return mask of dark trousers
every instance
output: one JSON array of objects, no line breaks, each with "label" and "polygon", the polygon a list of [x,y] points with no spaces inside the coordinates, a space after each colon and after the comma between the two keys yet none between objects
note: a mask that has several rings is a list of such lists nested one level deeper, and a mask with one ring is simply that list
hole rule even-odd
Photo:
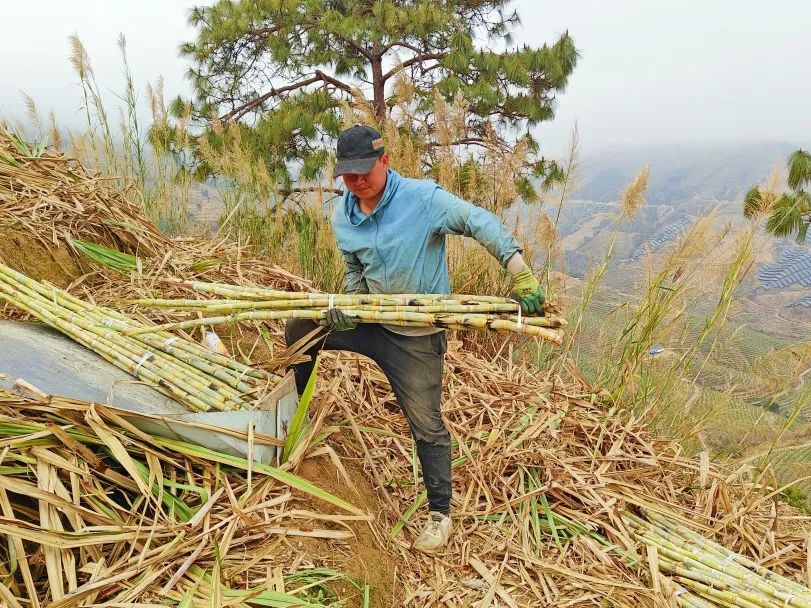
[{"label": "dark trousers", "polygon": [[[311,357],[311,361],[293,366],[298,390],[301,395],[312,371],[317,353],[322,349],[351,351],[368,357],[377,363],[388,379],[398,403],[409,424],[422,469],[430,510],[448,514],[450,510],[451,490],[451,438],[443,420],[440,408],[444,354],[447,348],[445,331],[425,336],[406,336],[394,333],[376,324],[359,324],[356,329],[342,332],[334,331],[327,333],[307,352]],[[301,319],[289,319],[286,325],[285,337],[288,347],[318,327],[313,321]]]}]

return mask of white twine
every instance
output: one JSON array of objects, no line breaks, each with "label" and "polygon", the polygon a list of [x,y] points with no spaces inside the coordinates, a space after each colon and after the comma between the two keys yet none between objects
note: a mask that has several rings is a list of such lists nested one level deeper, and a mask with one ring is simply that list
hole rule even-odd
[{"label": "white twine", "polygon": [[329,296],[328,305],[328,309],[330,310],[334,308],[334,300],[335,296],[334,294],[330,294]]},{"label": "white twine", "polygon": [[237,380],[239,382],[241,382],[246,374],[247,374],[249,370],[250,369],[246,368],[238,375]]},{"label": "white twine", "polygon": [[174,342],[180,339],[178,336],[171,336],[164,341],[163,344],[164,347],[167,347]]},{"label": "white twine", "polygon": [[518,310],[517,329],[521,330],[522,324],[522,309],[520,304],[519,303]]},{"label": "white twine", "polygon": [[134,371],[133,374],[137,376],[137,374],[140,368],[147,360],[151,359],[154,355],[151,351],[147,351],[141,358]]},{"label": "white twine", "polygon": [[680,587],[676,590],[675,595],[675,597],[678,597],[687,592],[687,591],[684,587]]},{"label": "white twine", "polygon": [[129,324],[123,321],[106,316],[102,317],[102,324],[108,327],[116,329],[127,329],[130,327]]}]

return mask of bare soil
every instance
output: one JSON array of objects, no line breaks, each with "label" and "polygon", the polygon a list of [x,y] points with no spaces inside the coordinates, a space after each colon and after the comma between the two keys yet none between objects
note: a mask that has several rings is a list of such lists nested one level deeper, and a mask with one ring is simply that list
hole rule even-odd
[{"label": "bare soil", "polygon": [[[378,535],[385,535],[386,531],[375,522],[353,521],[348,524],[356,537],[346,542],[317,539],[302,539],[302,546],[309,555],[328,557],[337,571],[347,574],[360,584],[367,583],[371,590],[370,607],[375,608],[395,608],[404,604],[403,589],[398,583],[399,574],[404,566],[400,559],[382,547],[372,530],[371,526],[378,526]],[[296,474],[315,484],[320,488],[378,517],[381,505],[370,480],[360,464],[342,456],[341,461],[357,493],[343,478],[328,456],[320,456],[304,460],[296,470]],[[344,514],[341,510],[306,496],[298,495],[297,500],[304,508],[321,513]],[[340,598],[348,600],[347,607],[355,608],[363,605],[362,595],[348,584],[342,584],[335,590]],[[325,527],[323,522],[317,522],[318,527]]]},{"label": "bare soil", "polygon": [[76,259],[74,253],[64,246],[45,242],[35,237],[30,233],[11,229],[0,229],[0,261],[36,280],[44,280],[64,288],[77,278],[83,274],[82,269]]}]

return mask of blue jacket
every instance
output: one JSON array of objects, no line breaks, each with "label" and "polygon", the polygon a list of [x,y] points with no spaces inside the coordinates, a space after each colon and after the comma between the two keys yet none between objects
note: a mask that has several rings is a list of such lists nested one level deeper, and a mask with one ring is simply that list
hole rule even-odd
[{"label": "blue jacket", "polygon": [[424,293],[447,294],[451,292],[446,257],[445,234],[472,236],[505,266],[508,259],[522,249],[497,216],[449,193],[432,181],[406,178],[389,168],[383,196],[371,214],[367,216],[360,212],[357,197],[347,190],[334,211],[332,221],[338,247],[347,264],[344,286],[344,293]]}]

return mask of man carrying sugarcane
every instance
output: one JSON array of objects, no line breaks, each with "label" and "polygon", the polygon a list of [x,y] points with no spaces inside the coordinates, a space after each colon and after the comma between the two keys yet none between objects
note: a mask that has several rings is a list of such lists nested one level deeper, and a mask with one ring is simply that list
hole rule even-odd
[{"label": "man carrying sugarcane", "polygon": [[[520,253],[522,249],[497,216],[448,193],[432,181],[406,178],[391,169],[380,133],[368,126],[356,125],[339,134],[335,176],[343,176],[346,190],[331,219],[339,249],[347,264],[343,288],[345,293],[424,294],[450,294],[446,254],[445,236],[451,234],[475,237],[514,277],[513,297],[519,302],[523,313],[541,315],[545,294]],[[337,308],[329,309],[323,337],[307,352],[312,360],[294,366],[297,388],[302,392],[313,369],[315,358],[320,349],[351,351],[369,357],[377,363],[387,377],[415,441],[429,503],[429,520],[412,547],[428,554],[445,547],[451,531],[451,439],[440,410],[444,354],[447,346],[444,330],[436,328],[410,327],[355,323]],[[289,346],[316,330],[316,324],[311,320],[291,319],[286,324],[286,341]]]}]

